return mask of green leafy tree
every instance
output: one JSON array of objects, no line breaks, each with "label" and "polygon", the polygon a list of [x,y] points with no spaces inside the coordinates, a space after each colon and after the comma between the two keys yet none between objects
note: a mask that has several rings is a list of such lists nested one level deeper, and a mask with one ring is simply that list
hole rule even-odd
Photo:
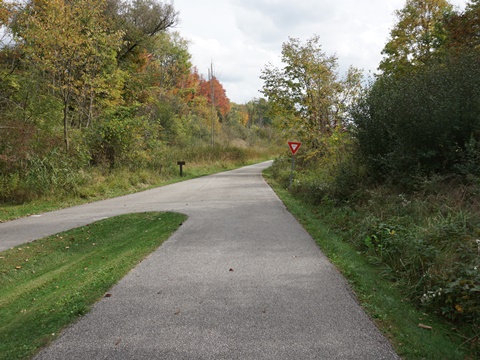
[{"label": "green leafy tree", "polygon": [[387,56],[379,67],[384,71],[368,90],[366,96],[357,105],[353,113],[360,153],[375,179],[385,179],[410,185],[415,177],[435,174],[468,173],[479,173],[479,164],[471,159],[478,159],[478,145],[480,128],[479,105],[478,99],[480,78],[479,68],[480,50],[478,46],[479,12],[478,1],[472,1],[463,13],[455,13],[446,1],[407,1],[407,5],[397,13],[400,20],[392,32],[392,38],[386,46],[384,52]]},{"label": "green leafy tree", "polygon": [[188,84],[188,78],[192,70],[191,55],[188,50],[188,41],[181,37],[178,32],[165,33],[158,34],[155,41],[155,48],[152,53],[158,65],[158,73],[157,75],[159,86],[168,89],[180,89],[185,88]]},{"label": "green leafy tree", "polygon": [[276,68],[270,64],[263,69],[261,78],[264,82],[262,92],[268,99],[278,116],[282,117],[284,130],[296,132],[300,137],[314,145],[320,136],[331,134],[334,129],[345,126],[346,117],[345,108],[357,96],[361,88],[361,72],[351,67],[345,79],[340,79],[337,72],[337,58],[333,56],[328,56],[322,51],[319,36],[314,36],[303,45],[299,39],[292,38],[282,45],[282,56],[283,68]]},{"label": "green leafy tree", "polygon": [[407,73],[414,67],[424,64],[430,60],[433,54],[437,50],[443,45],[447,37],[444,20],[452,13],[452,5],[445,0],[408,0],[402,9],[394,12],[398,19],[397,23],[391,31],[390,39],[385,46],[382,52],[384,58],[381,62],[379,68],[384,74],[403,74]]},{"label": "green leafy tree", "polygon": [[267,126],[272,124],[271,113],[271,106],[269,102],[265,98],[261,98],[257,99],[255,98],[245,104],[248,114],[248,118],[247,123],[249,127],[253,125],[262,126]]},{"label": "green leafy tree", "polygon": [[361,155],[371,172],[372,177],[378,180],[382,179],[409,184],[418,176],[429,176],[435,174],[444,174],[472,172],[479,172],[480,164],[468,164],[469,170],[465,170],[469,159],[478,158],[478,144],[480,140],[480,103],[478,99],[480,92],[480,69],[477,56],[469,54],[459,58],[451,57],[443,62],[430,65],[417,71],[413,77],[382,77],[376,81],[363,101],[359,102],[353,114],[356,127],[355,134],[357,138]]},{"label": "green leafy tree", "polygon": [[108,4],[106,11],[107,16],[113,21],[112,26],[118,31],[123,31],[123,43],[122,48],[118,55],[120,59],[125,60],[129,55],[142,52],[142,48],[148,47],[155,35],[165,31],[178,23],[178,13],[174,8],[173,4],[164,3],[157,0],[135,0],[131,1],[125,0],[107,0]]},{"label": "green leafy tree", "polygon": [[10,30],[12,18],[13,17],[15,4],[1,0],[0,1],[0,91],[0,103],[3,109],[8,105],[4,102],[8,100],[9,87],[14,86],[13,79],[10,77],[14,72],[18,65],[19,54],[16,48],[9,46],[7,39],[10,34]]},{"label": "green leafy tree", "polygon": [[8,24],[10,16],[10,9],[11,5],[3,1],[5,0],[0,0],[0,29],[4,26]]},{"label": "green leafy tree", "polygon": [[238,128],[241,127],[245,127],[249,120],[249,116],[247,112],[247,106],[242,104],[240,104],[232,103],[231,109],[228,115],[226,120],[226,124],[229,126],[233,126]]},{"label": "green leafy tree", "polygon": [[[108,29],[108,24],[103,15],[106,3],[102,0],[77,0],[73,1],[57,0],[32,0],[26,7],[23,13],[18,18],[14,33],[18,42],[22,44],[25,62],[30,71],[38,71],[46,78],[52,91],[62,104],[64,141],[67,151],[69,147],[68,129],[70,125],[70,112],[75,106],[80,104],[80,99],[85,98],[89,104],[93,104],[95,94],[100,94],[104,97],[108,95],[111,89],[115,89],[116,71],[115,63],[116,51],[120,42],[120,33],[111,33]],[[91,112],[87,118],[91,120]]]},{"label": "green leafy tree", "polygon": [[161,128],[159,124],[150,122],[145,116],[142,116],[138,106],[125,107],[121,106],[117,106],[104,112],[93,127],[89,131],[88,141],[92,152],[91,156],[95,164],[105,164],[112,168],[119,164],[133,168],[138,168],[147,164],[151,156],[152,150],[157,146],[156,142],[159,136]]}]

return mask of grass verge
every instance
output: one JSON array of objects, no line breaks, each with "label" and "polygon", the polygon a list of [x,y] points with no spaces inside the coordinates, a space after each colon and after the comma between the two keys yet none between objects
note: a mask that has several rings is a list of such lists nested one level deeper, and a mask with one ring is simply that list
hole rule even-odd
[{"label": "grass verge", "polygon": [[328,225],[320,215],[319,206],[314,206],[304,202],[295,197],[276,182],[267,169],[264,173],[266,179],[293,215],[299,220],[323,251],[348,280],[361,304],[387,338],[389,339],[399,355],[405,359],[469,359],[468,352],[464,349],[463,340],[449,325],[432,315],[427,315],[402,296],[390,282],[382,278],[381,269],[373,267],[368,261]]},{"label": "grass verge", "polygon": [[0,287],[2,294],[0,298],[0,360],[28,359],[41,348],[53,341],[61,330],[89,311],[90,307],[145,257],[153,251],[173,233],[187,217],[177,213],[160,213],[159,212],[124,215],[100,221],[89,225],[32,242],[0,253]]}]

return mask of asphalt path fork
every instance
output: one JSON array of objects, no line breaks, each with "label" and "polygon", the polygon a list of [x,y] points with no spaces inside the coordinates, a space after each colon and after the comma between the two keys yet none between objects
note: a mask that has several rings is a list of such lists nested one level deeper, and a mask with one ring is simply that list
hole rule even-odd
[{"label": "asphalt path fork", "polygon": [[187,214],[189,218],[173,236],[109,291],[110,296],[99,301],[87,315],[63,332],[59,339],[38,354],[37,359],[289,359],[399,359],[392,347],[359,305],[345,280],[323,254],[309,235],[289,212],[261,176],[261,171],[271,164],[267,162],[231,171],[187,181],[135,194],[0,224],[0,246],[11,246],[92,222],[99,219],[125,213],[149,211],[175,211]]}]

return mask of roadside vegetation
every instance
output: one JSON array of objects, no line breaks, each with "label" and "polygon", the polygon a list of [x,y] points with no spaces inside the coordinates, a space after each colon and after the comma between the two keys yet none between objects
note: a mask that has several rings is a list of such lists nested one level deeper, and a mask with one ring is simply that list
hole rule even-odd
[{"label": "roadside vegetation", "polygon": [[0,253],[0,286],[2,293],[0,300],[0,359],[10,360],[31,358],[37,351],[57,338],[61,330],[88,312],[91,306],[101,298],[111,296],[106,292],[149,254],[161,245],[186,219],[185,215],[174,213],[155,213],[125,215],[107,219],[89,225],[32,242]]},{"label": "roadside vegetation", "polygon": [[274,157],[278,152],[278,136],[268,115],[269,103],[263,99],[253,99],[245,104],[231,103],[213,68],[206,79],[192,64],[187,41],[173,30],[180,17],[172,4],[154,0],[125,1],[121,0],[31,1],[0,1],[0,219],[4,220],[29,213],[22,208],[37,207],[37,203],[50,203],[47,209],[124,193],[171,181],[178,173],[177,161],[186,161],[186,173],[191,176]]},{"label": "roadside vegetation", "polygon": [[264,173],[267,180],[292,214],[298,219],[317,243],[321,249],[348,281],[360,303],[376,324],[380,330],[390,341],[399,355],[404,359],[465,359],[474,358],[465,332],[424,308],[418,306],[404,294],[399,285],[391,281],[390,277],[386,276],[385,270],[376,258],[359,249],[349,238],[348,226],[355,226],[354,222],[347,222],[343,221],[351,214],[345,214],[345,210],[331,204],[313,204],[306,199],[293,194],[285,188],[285,183],[280,183],[272,177],[275,173],[275,168],[269,168]]},{"label": "roadside vegetation", "polygon": [[[288,189],[293,198],[285,197],[298,206],[297,217],[304,218],[310,231],[315,233],[316,225],[328,228],[316,238],[354,285],[367,309],[391,338],[400,354],[406,358],[478,358],[480,354],[480,196],[478,189],[480,182],[480,39],[477,29],[480,25],[480,1],[470,1],[465,10],[459,13],[445,0],[408,0],[404,8],[397,12],[398,21],[383,52],[384,58],[374,79],[358,93],[350,85],[355,73],[351,71],[343,78],[327,76],[335,66],[335,59],[323,53],[315,38],[302,44],[293,38],[283,45],[282,52],[285,68],[264,70],[264,92],[283,116],[285,132],[290,139],[304,142],[297,156],[293,183],[289,184],[291,159],[287,154],[276,160],[269,172],[282,189]],[[345,266],[349,256],[359,257],[359,268],[368,268],[365,283],[351,266]],[[401,298],[380,304],[382,297],[390,291],[387,286],[365,285],[366,281],[381,284],[385,281]],[[440,346],[433,334],[446,333],[452,340]],[[400,311],[405,307],[419,310],[409,318]],[[419,344],[415,339],[420,331],[426,333]],[[282,86],[271,86],[280,79],[287,79]],[[292,71],[292,63],[303,68]],[[319,94],[330,94],[327,100]],[[346,95],[354,97],[345,103]]]},{"label": "roadside vegetation", "polygon": [[269,172],[273,184],[300,217],[331,258],[351,281],[365,306],[405,358],[432,358],[467,359],[480,357],[480,39],[480,0],[469,0],[465,9],[455,9],[447,0],[408,0],[396,13],[398,21],[392,29],[377,74],[366,84],[361,70],[352,67],[340,75],[337,57],[323,52],[319,35],[304,41],[290,37],[281,48],[282,67],[267,65],[262,72],[264,99],[255,99],[245,104],[231,104],[219,79],[211,74],[206,80],[191,63],[187,41],[172,29],[179,19],[173,5],[154,0],[1,1],[0,2],[0,25],[4,30],[0,45],[0,221],[56,207],[118,195],[178,180],[178,161],[187,161],[187,178],[275,156],[286,140],[302,141],[291,186],[290,182],[290,157],[286,154],[277,159]]},{"label": "roadside vegetation", "polygon": [[[272,159],[279,153],[278,146],[274,145],[269,148],[254,148],[250,149],[232,147],[226,148],[217,145],[213,150],[210,146],[194,149],[169,149],[164,155],[167,160],[162,164],[166,165],[158,169],[148,167],[135,170],[120,166],[114,169],[107,169],[100,167],[89,167],[88,172],[83,170],[78,173],[72,170],[73,182],[58,183],[59,179],[55,173],[51,173],[45,169],[41,171],[48,177],[42,177],[36,180],[40,189],[30,187],[24,182],[19,182],[18,186],[22,188],[23,202],[18,199],[0,203],[0,222],[89,202],[115,197],[201,176],[209,175],[218,172],[253,163]],[[187,163],[183,168],[183,175],[180,177],[177,159],[181,159]]]}]

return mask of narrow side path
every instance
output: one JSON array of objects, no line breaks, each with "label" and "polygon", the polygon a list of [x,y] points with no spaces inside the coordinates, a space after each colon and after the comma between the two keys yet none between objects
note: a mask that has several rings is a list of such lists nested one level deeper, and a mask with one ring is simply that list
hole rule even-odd
[{"label": "narrow side path", "polygon": [[[66,330],[57,341],[38,355],[37,359],[281,359],[399,359],[388,343],[354,299],[345,281],[261,177],[261,171],[269,162],[133,195],[57,212],[33,220],[49,219],[54,223],[79,225],[83,222],[123,212],[161,210],[173,210],[185,213],[190,217],[173,236],[110,291],[112,296],[101,300],[88,315]],[[48,226],[38,226],[45,233]],[[5,230],[0,225],[0,238]]]}]

